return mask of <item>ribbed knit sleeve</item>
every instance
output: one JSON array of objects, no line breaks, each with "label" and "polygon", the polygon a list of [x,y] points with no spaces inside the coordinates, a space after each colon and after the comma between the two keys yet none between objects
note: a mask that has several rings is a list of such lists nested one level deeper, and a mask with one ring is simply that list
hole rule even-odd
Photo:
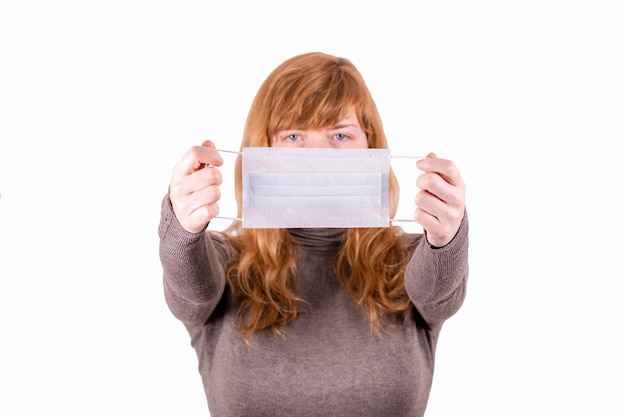
[{"label": "ribbed knit sleeve", "polygon": [[167,304],[173,315],[187,325],[204,323],[215,308],[224,292],[225,286],[225,277],[223,267],[225,261],[223,252],[218,251],[206,231],[198,233],[190,233],[183,228],[176,218],[168,194],[162,201],[160,222],[158,232],[160,240],[159,253],[163,269],[163,277],[165,297]]},{"label": "ribbed knit sleeve", "polygon": [[455,237],[446,246],[439,248],[434,248],[429,245],[426,239],[421,239],[407,267],[405,274],[405,287],[410,298],[423,319],[431,326],[440,324],[456,313],[461,306],[465,297],[468,273],[469,226],[466,212],[460,227]]}]

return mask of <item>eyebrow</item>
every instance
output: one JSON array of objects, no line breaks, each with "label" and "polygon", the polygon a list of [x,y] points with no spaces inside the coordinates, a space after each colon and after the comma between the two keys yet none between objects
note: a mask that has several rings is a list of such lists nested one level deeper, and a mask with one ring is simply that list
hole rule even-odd
[{"label": "eyebrow", "polygon": [[360,126],[356,124],[339,124],[331,128],[334,130],[335,129],[341,129],[351,127],[355,127],[360,128]]},{"label": "eyebrow", "polygon": [[[358,124],[348,123],[340,123],[336,125],[329,128],[327,129],[333,130],[349,128],[360,128],[362,127]],[[290,129],[286,129],[277,131],[276,134],[288,132],[303,132],[307,130],[306,128],[294,128]]]}]

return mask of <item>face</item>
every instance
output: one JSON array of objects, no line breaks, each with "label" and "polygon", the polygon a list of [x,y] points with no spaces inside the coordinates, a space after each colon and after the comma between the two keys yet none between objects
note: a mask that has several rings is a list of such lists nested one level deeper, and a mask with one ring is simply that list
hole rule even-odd
[{"label": "face", "polygon": [[339,149],[368,148],[367,137],[358,120],[354,111],[351,111],[344,119],[339,121],[335,125],[324,128],[303,130],[294,129],[279,131],[272,139],[272,147],[278,147],[305,148],[335,148]]}]

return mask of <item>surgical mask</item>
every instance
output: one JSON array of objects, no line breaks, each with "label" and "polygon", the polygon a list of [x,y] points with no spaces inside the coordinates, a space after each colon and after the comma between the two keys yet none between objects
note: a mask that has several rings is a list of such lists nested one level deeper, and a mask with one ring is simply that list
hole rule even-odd
[{"label": "surgical mask", "polygon": [[249,147],[242,149],[242,228],[335,228],[358,227],[389,227],[389,149],[350,149]]}]

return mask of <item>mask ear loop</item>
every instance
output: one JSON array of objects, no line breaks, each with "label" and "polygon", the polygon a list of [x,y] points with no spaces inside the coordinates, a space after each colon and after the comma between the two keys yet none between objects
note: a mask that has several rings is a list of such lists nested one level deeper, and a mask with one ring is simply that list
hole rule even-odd
[{"label": "mask ear loop", "polygon": [[[424,159],[424,156],[396,155],[389,155],[389,159],[395,158],[396,159],[413,159],[417,160]],[[415,219],[401,219],[391,218],[387,220],[391,223],[401,222],[408,223],[415,223]],[[239,217],[215,216],[216,219],[220,219],[234,221],[243,221],[243,219]],[[242,151],[236,151],[220,149],[215,149],[219,152],[229,153],[234,154],[242,154]]]},{"label": "mask ear loop", "polygon": [[[420,160],[426,158],[422,156],[399,155],[390,155],[389,158],[402,159],[411,159]],[[405,219],[395,218],[391,219],[391,218],[387,220],[391,223],[401,222],[404,223],[415,223],[417,222],[413,219]]]},{"label": "mask ear loop", "polygon": [[[238,217],[217,216],[216,216],[213,218],[218,219],[220,219],[234,221],[243,221],[243,219]],[[216,151],[224,153],[238,154],[242,154],[242,152],[240,151],[236,151],[220,149],[216,149]]]},{"label": "mask ear loop", "polygon": [[236,151],[220,149],[216,149],[216,151],[220,152],[236,154],[242,154],[242,152],[240,151]]}]

